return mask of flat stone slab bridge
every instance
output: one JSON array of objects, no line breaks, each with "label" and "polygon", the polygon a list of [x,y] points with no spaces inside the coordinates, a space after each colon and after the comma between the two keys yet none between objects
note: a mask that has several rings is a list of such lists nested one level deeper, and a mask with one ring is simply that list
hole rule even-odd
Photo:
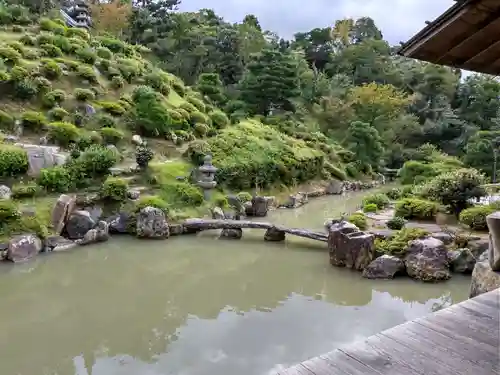
[{"label": "flat stone slab bridge", "polygon": [[306,361],[283,371],[276,372],[275,375],[467,375],[500,375],[500,288],[415,320],[400,325],[360,341]]},{"label": "flat stone slab bridge", "polygon": [[[266,229],[266,234],[271,231],[278,234],[280,232],[324,242],[328,242],[328,234],[304,229],[300,229],[288,228],[266,222],[262,222],[242,220],[212,219],[187,219],[182,223],[185,229],[196,231],[223,229],[242,229],[246,228],[259,229]],[[271,238],[266,235],[265,238]]]}]

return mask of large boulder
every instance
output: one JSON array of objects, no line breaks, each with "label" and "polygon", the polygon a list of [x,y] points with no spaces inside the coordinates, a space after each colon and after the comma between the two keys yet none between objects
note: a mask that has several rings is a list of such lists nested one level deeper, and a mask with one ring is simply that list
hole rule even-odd
[{"label": "large boulder", "polygon": [[470,250],[466,248],[462,248],[464,249],[459,249],[448,252],[448,257],[450,265],[451,270],[456,273],[472,273],[473,270],[476,263],[476,259]]},{"label": "large boulder", "polygon": [[17,143],[16,145],[21,147],[25,149],[27,153],[29,163],[29,167],[28,174],[31,176],[39,176],[41,169],[55,167],[53,166],[63,165],[66,161],[66,155],[60,152],[59,147],[30,144]]},{"label": "large boulder", "polygon": [[99,221],[99,222],[96,228],[91,229],[84,235],[83,239],[76,241],[80,245],[86,245],[101,242],[106,242],[109,238],[109,224],[105,221]]},{"label": "large boulder", "polygon": [[290,195],[286,203],[283,204],[282,207],[289,208],[297,208],[302,206],[308,202],[308,197],[307,193],[296,193],[298,194]]},{"label": "large boulder", "polygon": [[371,263],[375,256],[374,236],[370,234],[360,231],[354,224],[344,221],[333,223],[329,228],[328,244],[330,259],[330,263],[335,266],[347,267],[361,271]]},{"label": "large boulder", "polygon": [[0,200],[10,199],[12,194],[11,190],[8,186],[4,185],[0,185]]},{"label": "large boulder", "polygon": [[270,197],[257,196],[253,197],[251,202],[251,206],[249,206],[245,205],[246,215],[249,216],[259,217],[263,217],[267,216],[270,204],[272,198]]},{"label": "large boulder", "polygon": [[86,233],[91,229],[95,227],[96,223],[93,219],[88,211],[82,210],[77,210],[72,213],[69,218],[66,224],[65,228],[68,238],[75,240],[78,239],[83,239]]},{"label": "large boulder", "polygon": [[487,216],[486,219],[489,231],[490,242],[488,251],[488,255],[490,266],[493,271],[500,271],[500,210]]},{"label": "large boulder", "polygon": [[243,234],[243,232],[241,228],[235,228],[231,229],[223,229],[220,234],[220,238],[223,239],[233,239],[231,240],[237,239],[241,239]]},{"label": "large boulder", "polygon": [[489,239],[485,239],[483,238],[481,239],[469,240],[467,244],[467,248],[471,251],[474,256],[474,257],[479,258],[482,254],[488,250],[489,246]]},{"label": "large boulder", "polygon": [[342,181],[333,179],[335,180],[331,180],[325,189],[325,193],[329,195],[337,195],[342,194],[342,193],[344,190],[344,185]]},{"label": "large boulder", "polygon": [[469,298],[472,298],[484,293],[500,288],[500,273],[492,270],[488,259],[477,262],[472,273],[470,291]]},{"label": "large boulder", "polygon": [[36,235],[32,234],[26,234],[22,235],[16,236],[9,241],[8,246],[6,257],[9,260],[15,262],[20,262],[25,261],[34,257],[43,249],[42,242]]},{"label": "large boulder", "polygon": [[450,278],[450,273],[448,267],[448,257],[447,250],[443,242],[437,239],[430,237],[411,241],[407,250],[404,261],[408,275],[415,279],[428,282],[446,280]]},{"label": "large boulder", "polygon": [[169,237],[169,227],[165,215],[163,211],[157,208],[148,206],[140,210],[137,216],[137,222],[136,231],[137,237],[141,238],[160,239],[164,239]]},{"label": "large boulder", "polygon": [[129,230],[129,224],[130,214],[126,212],[120,212],[113,215],[106,219],[106,221],[109,225],[109,233],[114,234],[127,234]]},{"label": "large boulder", "polygon": [[285,240],[285,232],[275,227],[270,227],[272,228],[267,229],[265,233],[264,238],[265,241],[274,242],[280,242]]},{"label": "large boulder", "polygon": [[363,271],[362,276],[369,279],[393,279],[396,275],[404,273],[405,267],[404,262],[399,258],[394,256],[388,255],[382,255],[371,262]]},{"label": "large boulder", "polygon": [[59,197],[52,211],[51,222],[55,232],[58,236],[62,232],[65,226],[68,217],[74,209],[76,201],[76,197],[73,195],[69,195],[63,194],[59,196]]}]

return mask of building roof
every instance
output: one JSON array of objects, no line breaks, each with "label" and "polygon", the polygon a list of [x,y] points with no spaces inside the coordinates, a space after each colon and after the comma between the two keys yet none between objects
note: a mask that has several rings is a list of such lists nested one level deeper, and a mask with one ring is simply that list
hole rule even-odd
[{"label": "building roof", "polygon": [[500,0],[457,0],[454,5],[433,21],[403,45],[398,51],[400,55],[433,63],[467,70],[495,75],[500,75]]}]

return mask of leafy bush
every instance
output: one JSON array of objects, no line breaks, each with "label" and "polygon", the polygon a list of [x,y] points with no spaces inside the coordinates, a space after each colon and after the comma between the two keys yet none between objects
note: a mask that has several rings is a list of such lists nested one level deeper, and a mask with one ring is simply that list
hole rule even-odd
[{"label": "leafy bush", "polygon": [[37,132],[44,129],[48,125],[48,121],[44,114],[40,112],[32,111],[27,111],[21,114],[21,122],[24,128]]},{"label": "leafy bush", "polygon": [[398,188],[391,188],[393,189],[389,190],[386,194],[388,198],[392,200],[396,200],[402,198],[402,190]]},{"label": "leafy bush", "polygon": [[24,57],[24,54],[26,50],[24,46],[21,42],[17,41],[13,41],[13,42],[8,43],[8,47],[15,49],[17,51]]},{"label": "leafy bush", "polygon": [[147,86],[140,86],[133,90],[133,100],[135,104],[134,108],[130,111],[129,118],[129,122],[134,129],[143,135],[152,136],[157,136],[166,134],[171,120],[169,113],[169,110],[165,104],[163,98],[151,88]]},{"label": "leafy bush", "polygon": [[11,177],[20,175],[25,174],[28,170],[29,166],[27,154],[25,150],[19,147],[2,145],[0,147],[0,177]]},{"label": "leafy bush", "polygon": [[95,63],[97,59],[97,54],[90,48],[81,48],[75,51],[75,53],[77,59],[87,64],[91,65],[95,64]]},{"label": "leafy bush", "polygon": [[20,213],[17,206],[14,201],[8,200],[0,200],[0,222],[3,223],[9,223],[13,221],[18,219],[20,217]]},{"label": "leafy bush", "polygon": [[335,178],[341,181],[346,181],[347,177],[346,173],[341,169],[332,164],[332,163],[325,161],[323,165],[325,170],[331,175],[331,177]]},{"label": "leafy bush", "polygon": [[368,226],[367,220],[365,215],[361,213],[354,213],[348,217],[347,221],[355,225],[361,230],[365,230],[369,227]]},{"label": "leafy bush", "polygon": [[364,207],[369,204],[375,204],[378,209],[383,209],[390,205],[390,201],[386,194],[380,193],[376,193],[371,195],[366,196],[363,200],[363,207]]},{"label": "leafy bush", "polygon": [[33,81],[39,93],[46,93],[52,89],[52,85],[50,81],[47,78],[39,76],[35,78],[34,79]]},{"label": "leafy bush", "polygon": [[56,107],[56,108],[51,109],[48,113],[49,118],[53,121],[61,121],[65,119],[69,114],[64,108],[60,107]]},{"label": "leafy bush", "polygon": [[25,34],[18,40],[23,44],[29,46],[34,46],[36,43],[36,38],[29,34]]},{"label": "leafy bush", "polygon": [[458,215],[463,209],[467,208],[469,200],[485,196],[486,192],[482,186],[485,182],[485,178],[480,172],[475,169],[461,169],[442,174],[434,178],[419,189],[416,193],[425,198],[442,203],[443,205],[450,206],[454,213]]},{"label": "leafy bush", "polygon": [[23,56],[25,59],[30,60],[37,60],[41,57],[40,56],[37,51],[27,49],[27,50],[24,51]]},{"label": "leafy bush", "polygon": [[221,111],[214,111],[209,113],[209,115],[215,128],[220,129],[226,128],[230,123],[229,119],[225,113]]},{"label": "leafy bush", "polygon": [[417,239],[424,238],[430,233],[422,229],[418,228],[404,228],[399,231],[391,238],[386,240],[378,239],[375,240],[375,245],[376,251],[387,254],[400,256],[404,255],[409,246],[409,242]]},{"label": "leafy bush", "polygon": [[111,60],[109,59],[111,59],[113,55],[111,51],[108,48],[104,47],[99,47],[97,50],[97,56],[103,59]]},{"label": "leafy bush", "polygon": [[248,202],[252,200],[252,195],[250,193],[246,192],[241,192],[236,195],[239,201],[243,203],[244,203]]},{"label": "leafy bush", "polygon": [[71,143],[77,142],[80,132],[80,131],[74,124],[66,122],[54,122],[49,124],[49,130],[48,135],[50,139],[59,145],[63,146],[67,146]]},{"label": "leafy bush", "polygon": [[117,144],[124,138],[124,134],[121,130],[113,128],[107,127],[103,127],[105,128],[100,129],[100,133],[103,139],[104,143],[116,145]]},{"label": "leafy bush", "polygon": [[128,184],[126,180],[116,177],[108,177],[103,184],[101,188],[100,194],[101,198],[114,201],[124,201],[127,197],[128,188]]},{"label": "leafy bush", "polygon": [[205,137],[208,133],[210,129],[208,125],[200,123],[199,123],[194,126],[194,131],[197,136],[201,138]]},{"label": "leafy bush", "polygon": [[119,103],[110,101],[102,101],[97,104],[103,109],[103,110],[111,115],[115,116],[119,116],[123,115],[126,111],[125,110]]},{"label": "leafy bush", "polygon": [[395,216],[401,217],[405,219],[430,220],[433,220],[440,208],[439,204],[435,202],[422,199],[414,198],[406,198],[397,202],[396,205]]},{"label": "leafy bush", "polygon": [[37,86],[36,85],[34,81],[30,79],[25,79],[15,82],[14,87],[14,95],[19,99],[24,100],[28,100],[32,99],[37,96],[38,92]]},{"label": "leafy bush", "polygon": [[52,44],[44,44],[40,45],[41,52],[43,56],[52,57],[59,57],[63,56],[63,53],[60,48]]},{"label": "leafy bush", "polygon": [[363,211],[367,213],[370,213],[377,212],[378,208],[376,204],[374,203],[368,203],[363,205]]},{"label": "leafy bush", "polygon": [[136,149],[135,156],[137,165],[142,168],[146,168],[151,160],[153,159],[154,155],[153,150],[146,146],[142,145],[143,146],[138,146]]},{"label": "leafy bush", "polygon": [[487,222],[486,221],[486,217],[491,214],[498,210],[498,208],[491,205],[484,205],[468,208],[462,211],[459,216],[459,221],[464,224],[470,227],[471,229],[481,231],[488,230]]},{"label": "leafy bush", "polygon": [[14,49],[10,47],[2,46],[0,46],[0,59],[3,59],[5,63],[17,64],[21,60],[22,56],[19,52]]},{"label": "leafy bush", "polygon": [[125,49],[125,43],[122,41],[118,39],[108,37],[104,37],[102,38],[98,38],[101,43],[101,45],[107,48],[113,52],[115,53],[119,53],[124,51]]},{"label": "leafy bush", "polygon": [[205,104],[204,104],[202,100],[190,94],[191,95],[186,96],[186,100],[194,106],[197,110],[201,112],[205,112],[206,110]]},{"label": "leafy bush", "polygon": [[55,89],[57,90],[50,91],[45,94],[42,99],[42,104],[47,108],[52,108],[62,103],[66,100],[66,96],[65,92],[59,89]]},{"label": "leafy bush", "polygon": [[146,84],[162,94],[166,96],[169,94],[170,90],[170,82],[167,76],[162,72],[154,72],[147,74],[145,77],[145,82]]},{"label": "leafy bush", "polygon": [[66,32],[66,36],[69,37],[76,37],[86,41],[90,39],[90,36],[87,30],[79,28],[67,28]]},{"label": "leafy bush", "polygon": [[77,87],[74,91],[74,96],[77,101],[87,102],[95,99],[95,95],[93,91],[88,89],[78,88]]},{"label": "leafy bush", "polygon": [[12,131],[14,128],[15,124],[15,120],[13,116],[12,116],[8,113],[4,111],[0,110],[0,130],[8,131]]},{"label": "leafy bush", "polygon": [[140,197],[135,206],[135,211],[138,212],[142,209],[146,207],[153,207],[157,208],[161,210],[166,214],[164,215],[168,215],[170,206],[169,205],[166,201],[164,201],[161,197],[152,195],[154,196],[146,196]]},{"label": "leafy bush", "polygon": [[60,27],[60,25],[48,18],[44,18],[41,18],[39,22],[40,28],[41,30],[46,31],[52,31],[55,29]]},{"label": "leafy bush", "polygon": [[42,64],[40,70],[43,75],[49,79],[54,80],[61,77],[63,72],[61,68],[57,62],[53,60],[46,60],[42,62]]},{"label": "leafy bush", "polygon": [[92,83],[98,83],[97,76],[94,70],[91,66],[84,65],[80,65],[77,70],[77,76]]},{"label": "leafy bush", "polygon": [[97,124],[99,128],[115,128],[117,123],[114,117],[108,114],[104,113],[97,113],[99,114],[95,115],[93,121]]},{"label": "leafy bush", "polygon": [[203,194],[199,188],[189,183],[180,181],[176,181],[163,185],[161,195],[166,201],[174,205],[178,205],[183,206],[183,205],[192,206],[200,206],[204,202],[204,198]]},{"label": "leafy bush", "polygon": [[21,66],[15,66],[10,70],[10,75],[12,80],[17,82],[25,80],[29,78],[30,74],[27,69]]},{"label": "leafy bush", "polygon": [[109,174],[109,170],[117,161],[118,157],[114,151],[106,147],[94,144],[81,153],[79,157],[71,162],[69,166],[75,174],[91,177],[101,176]]},{"label": "leafy bush", "polygon": [[386,225],[389,229],[394,230],[401,230],[406,224],[406,223],[405,219],[401,217],[396,216],[387,221]]},{"label": "leafy bush", "polygon": [[36,38],[36,43],[39,47],[43,45],[47,45],[54,44],[55,36],[51,33],[40,33]]},{"label": "leafy bush", "polygon": [[27,198],[34,197],[40,194],[42,190],[40,186],[35,183],[17,183],[12,186],[12,197],[15,199],[22,199]]},{"label": "leafy bush", "polygon": [[111,86],[115,89],[119,89],[124,87],[125,83],[124,79],[120,76],[113,76],[111,79]]}]

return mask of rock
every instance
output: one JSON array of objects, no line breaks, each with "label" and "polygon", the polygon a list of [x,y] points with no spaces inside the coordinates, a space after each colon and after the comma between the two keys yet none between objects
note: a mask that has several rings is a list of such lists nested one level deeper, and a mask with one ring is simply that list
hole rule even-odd
[{"label": "rock", "polygon": [[469,298],[472,298],[484,293],[500,288],[500,272],[496,272],[492,270],[490,264],[488,260],[484,260],[480,262],[477,262],[472,273],[470,291]]},{"label": "rock", "polygon": [[140,195],[140,191],[136,189],[130,189],[127,193],[127,197],[132,200],[136,200],[139,199]]},{"label": "rock", "polygon": [[40,137],[39,140],[39,145],[46,145],[48,144],[48,140],[47,136],[42,136],[44,137]]},{"label": "rock", "polygon": [[234,229],[224,229],[221,231],[220,238],[223,239],[241,239],[243,234],[243,232],[241,228],[236,228]]},{"label": "rock", "polygon": [[218,207],[214,207],[212,210],[212,218],[215,219],[223,220],[226,218],[224,213],[222,209],[223,208]]},{"label": "rock", "polygon": [[251,202],[251,206],[249,208],[245,203],[246,215],[249,216],[259,217],[263,217],[267,216],[268,211],[269,207],[269,204],[272,198],[270,197],[254,196],[256,197],[253,197]]},{"label": "rock", "polygon": [[90,216],[95,223],[96,221],[96,223],[100,221],[103,213],[103,211],[102,207],[93,205],[94,206],[86,207],[85,206],[85,211],[89,212]]},{"label": "rock", "polygon": [[395,277],[395,276],[404,272],[405,268],[404,262],[399,258],[394,256],[388,255],[382,255],[371,262],[363,271],[362,276],[369,279],[391,279]]},{"label": "rock", "polygon": [[143,142],[142,138],[138,135],[133,135],[131,140],[134,145],[139,146],[143,144]]},{"label": "rock", "polygon": [[34,257],[42,250],[42,242],[36,235],[32,234],[22,235],[16,236],[9,241],[7,252],[7,259],[14,262],[20,262],[25,261]]},{"label": "rock", "polygon": [[325,189],[325,193],[329,195],[337,195],[342,194],[342,193],[344,190],[344,185],[341,181],[337,180],[331,180],[328,185]]},{"label": "rock", "polygon": [[184,226],[181,224],[170,224],[169,222],[169,235],[171,236],[180,235],[184,234]]},{"label": "rock", "polygon": [[332,224],[329,229],[328,244],[331,265],[352,268],[360,271],[367,267],[372,261],[375,255],[374,236],[361,231],[353,224],[346,221],[342,221],[337,223]]},{"label": "rock", "polygon": [[60,235],[64,228],[68,217],[74,209],[76,202],[76,198],[74,195],[70,195],[62,194],[58,199],[52,211],[51,222],[56,234]]},{"label": "rock", "polygon": [[469,240],[467,244],[467,247],[472,253],[476,259],[478,258],[489,249],[489,239],[478,239],[476,240]]},{"label": "rock", "polygon": [[78,210],[80,211],[75,211],[70,215],[65,227],[65,230],[67,234],[69,239],[75,240],[78,239],[82,239],[89,230],[94,228],[96,222],[92,218],[89,212],[84,210]]},{"label": "rock", "polygon": [[308,199],[308,195],[305,193],[298,193],[294,195],[290,195],[288,200],[285,204],[281,205],[286,208],[297,208],[302,206],[307,203]]},{"label": "rock", "polygon": [[90,104],[89,103],[85,103],[84,105],[84,109],[85,113],[87,116],[91,116],[95,114],[96,112],[95,108]]},{"label": "rock", "polygon": [[450,234],[443,232],[439,232],[435,233],[432,233],[432,237],[441,241],[446,245],[448,245],[452,243],[454,239]]},{"label": "rock", "polygon": [[109,225],[109,233],[114,234],[127,234],[128,232],[128,226],[130,215],[126,212],[119,212],[119,213],[112,216],[106,219],[106,221]]},{"label": "rock", "polygon": [[452,251],[448,251],[448,257],[450,264],[450,268],[453,272],[460,273],[472,273],[476,262],[476,259],[470,250],[466,248],[459,249]]},{"label": "rock", "polygon": [[264,238],[265,241],[276,242],[280,242],[285,240],[285,232],[275,227],[270,227],[272,228],[267,229],[265,233]]},{"label": "rock", "polygon": [[491,269],[494,271],[500,271],[500,210],[487,216],[486,219],[489,231],[489,236],[490,242],[488,250],[488,257],[490,264]]},{"label": "rock", "polygon": [[50,168],[55,166],[64,164],[67,158],[66,155],[59,153],[59,148],[55,146],[51,146],[28,144],[16,143],[16,145],[25,149],[27,153],[29,163],[29,167],[28,174],[31,176],[38,176],[42,168]]},{"label": "rock", "polygon": [[386,229],[382,229],[378,230],[371,230],[369,233],[373,234],[376,239],[380,239],[385,240],[392,238],[395,234],[395,232],[394,230]]},{"label": "rock", "polygon": [[0,200],[10,199],[12,194],[11,190],[8,186],[4,185],[0,185]]},{"label": "rock", "polygon": [[79,245],[86,245],[101,242],[106,242],[109,238],[109,224],[105,221],[99,221],[99,222],[96,228],[91,229],[84,235],[83,239],[75,241]]},{"label": "rock", "polygon": [[19,141],[19,137],[14,135],[7,135],[7,136],[3,138],[3,142],[6,143],[17,143]]},{"label": "rock", "polygon": [[137,216],[137,237],[141,238],[160,239],[169,238],[169,227],[163,211],[157,208],[148,206],[140,210],[139,214]]},{"label": "rock", "polygon": [[233,195],[229,195],[228,194],[227,199],[229,206],[233,208],[236,212],[240,214],[244,214],[245,213],[245,209],[242,202],[240,200],[237,196]]},{"label": "rock", "polygon": [[44,242],[44,251],[51,252],[67,250],[77,246],[78,245],[74,242],[63,237],[58,235],[53,235],[55,236],[50,236],[45,239]]},{"label": "rock", "polygon": [[446,280],[450,278],[450,273],[448,267],[448,259],[447,250],[442,241],[431,237],[422,239],[418,239],[410,242],[404,261],[408,275],[415,279],[428,282]]}]

